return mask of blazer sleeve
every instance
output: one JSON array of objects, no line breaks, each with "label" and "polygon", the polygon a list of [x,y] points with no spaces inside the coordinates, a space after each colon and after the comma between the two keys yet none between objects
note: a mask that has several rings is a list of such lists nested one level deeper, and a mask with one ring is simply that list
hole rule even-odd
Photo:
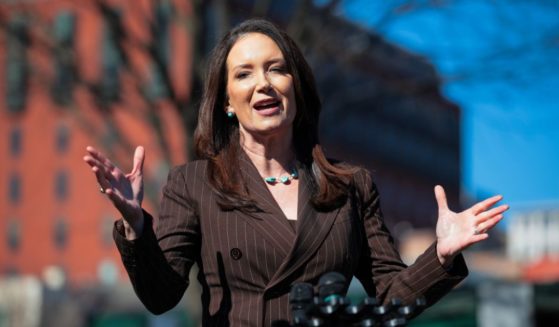
[{"label": "blazer sleeve", "polygon": [[366,242],[363,242],[363,255],[356,275],[370,295],[375,294],[380,303],[385,303],[396,297],[406,303],[413,303],[418,297],[425,297],[428,306],[434,303],[447,293],[457,284],[467,276],[468,272],[465,262],[461,253],[457,256],[448,270],[441,265],[436,254],[436,241],[411,265],[407,266],[403,263],[397,250],[392,237],[385,224],[381,210],[379,194],[375,185],[368,171],[364,170],[357,174],[356,181],[358,197],[360,204]]},{"label": "blazer sleeve", "polygon": [[166,184],[163,191],[157,228],[154,228],[153,218],[148,212],[144,211],[145,223],[142,235],[135,240],[130,241],[125,238],[122,218],[116,222],[112,233],[123,263],[138,297],[149,311],[155,314],[160,314],[173,308],[181,299],[189,283],[188,277],[191,266],[198,259],[200,252],[200,242],[198,218],[196,207],[189,196],[181,166],[171,170]]}]

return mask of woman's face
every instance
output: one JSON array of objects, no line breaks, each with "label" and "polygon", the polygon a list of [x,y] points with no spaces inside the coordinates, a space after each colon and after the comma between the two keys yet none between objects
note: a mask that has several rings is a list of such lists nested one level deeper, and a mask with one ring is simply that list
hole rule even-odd
[{"label": "woman's face", "polygon": [[227,75],[227,104],[226,111],[234,112],[239,122],[240,132],[254,136],[281,135],[290,135],[296,112],[296,107],[292,76],[287,70],[287,66],[283,54],[275,42],[266,35],[258,33],[249,33],[240,37],[230,50],[226,61]]}]

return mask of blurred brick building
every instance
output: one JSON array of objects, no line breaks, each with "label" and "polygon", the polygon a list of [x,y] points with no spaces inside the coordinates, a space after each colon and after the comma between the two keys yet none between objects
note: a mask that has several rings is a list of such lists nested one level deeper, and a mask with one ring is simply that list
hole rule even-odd
[{"label": "blurred brick building", "polygon": [[[117,213],[96,189],[93,175],[82,160],[85,145],[97,145],[126,170],[131,167],[131,155],[136,144],[143,144],[147,151],[146,173],[148,180],[146,206],[153,211],[169,166],[187,160],[187,135],[182,108],[170,100],[169,89],[162,87],[166,82],[173,86],[174,98],[189,101],[191,86],[200,82],[191,80],[191,61],[196,62],[195,70],[204,61],[195,59],[193,32],[206,35],[205,53],[225,28],[253,15],[267,17],[286,28],[301,46],[314,70],[324,106],[321,124],[322,140],[328,153],[333,157],[361,164],[372,169],[380,190],[387,221],[398,236],[413,227],[434,227],[436,213],[433,186],[439,183],[445,186],[452,208],[459,206],[460,152],[460,117],[458,108],[440,95],[440,80],[432,66],[423,59],[393,45],[374,34],[333,15],[327,8],[314,6],[311,1],[251,1],[204,1],[203,13],[194,15],[191,1],[52,1],[3,2],[0,6],[0,21],[3,27],[0,51],[0,132],[3,136],[0,145],[0,274],[42,274],[47,267],[61,267],[71,282],[111,281],[124,274],[111,238],[111,227]],[[203,29],[196,30],[191,24],[193,19],[203,20]],[[161,73],[161,66],[167,70],[170,82]]]},{"label": "blurred brick building", "polygon": [[[0,4],[1,41],[0,54],[0,130],[2,137],[0,144],[0,229],[2,233],[0,248],[0,273],[43,275],[48,267],[59,267],[71,282],[113,281],[124,275],[112,238],[112,224],[118,213],[98,191],[93,174],[82,159],[87,145],[94,145],[114,158],[126,171],[130,170],[134,145],[143,144],[147,150],[146,174],[152,192],[146,195],[146,206],[152,207],[170,164],[186,161],[183,129],[178,111],[164,99],[157,72],[145,46],[150,40],[152,31],[146,22],[152,22],[159,31],[157,48],[173,68],[169,75],[177,90],[187,90],[189,86],[189,68],[188,33],[170,24],[170,13],[165,1],[154,5],[149,1],[112,1],[105,7],[94,1],[13,1]],[[176,2],[174,9],[184,16],[191,12],[187,2]],[[125,42],[118,33],[129,33]],[[162,142],[167,148],[164,152]]]}]

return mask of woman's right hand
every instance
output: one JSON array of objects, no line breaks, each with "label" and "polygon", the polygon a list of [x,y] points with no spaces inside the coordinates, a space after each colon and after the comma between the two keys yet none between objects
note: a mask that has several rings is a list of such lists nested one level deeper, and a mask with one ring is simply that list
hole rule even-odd
[{"label": "woman's right hand", "polygon": [[143,166],[145,155],[144,149],[141,145],[136,148],[134,155],[132,172],[124,174],[121,169],[117,167],[106,157],[100,152],[91,146],[87,146],[85,150],[89,153],[83,157],[84,161],[91,166],[92,171],[94,172],[102,193],[106,194],[123,217],[125,233],[127,239],[132,240],[137,238],[142,234],[144,222],[143,212],[141,206],[143,198]]}]

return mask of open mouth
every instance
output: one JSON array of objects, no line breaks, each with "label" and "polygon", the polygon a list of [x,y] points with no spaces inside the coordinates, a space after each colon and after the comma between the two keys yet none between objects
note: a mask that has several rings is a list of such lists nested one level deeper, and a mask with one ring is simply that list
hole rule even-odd
[{"label": "open mouth", "polygon": [[275,99],[269,99],[265,100],[261,100],[254,104],[254,106],[253,106],[255,110],[259,110],[274,109],[279,107],[281,103],[279,100]]}]

